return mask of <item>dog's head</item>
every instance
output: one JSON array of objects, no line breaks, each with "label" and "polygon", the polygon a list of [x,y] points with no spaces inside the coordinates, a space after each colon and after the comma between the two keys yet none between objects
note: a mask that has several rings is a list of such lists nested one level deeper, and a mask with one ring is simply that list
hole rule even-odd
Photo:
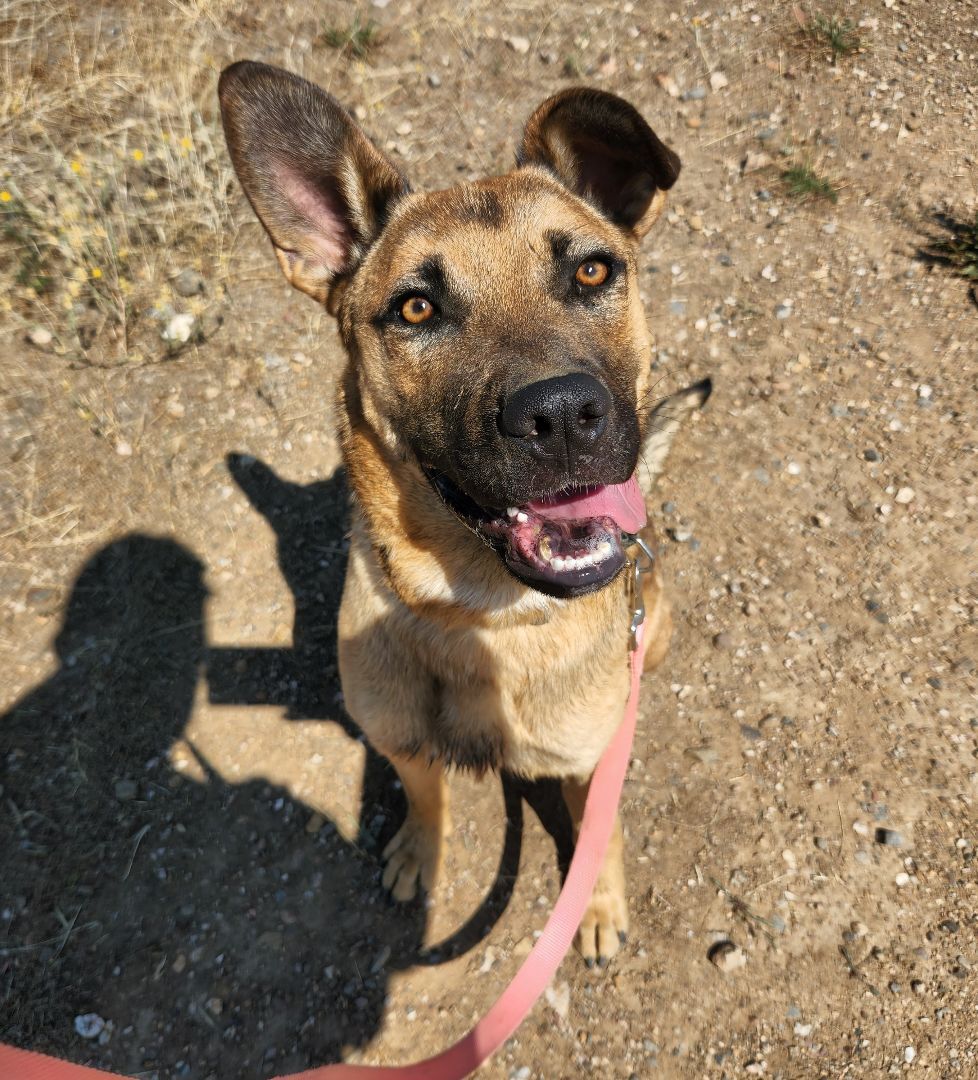
[{"label": "dog's head", "polygon": [[246,61],[224,70],[219,90],[228,145],[240,180],[290,282],[335,312],[354,367],[363,416],[389,451],[417,465],[431,487],[460,518],[492,544],[514,575],[541,591],[568,597],[606,585],[623,566],[621,534],[635,532],[645,523],[644,502],[635,475],[644,438],[667,437],[672,418],[650,425],[650,343],[639,297],[636,245],[658,217],[681,164],[630,104],[606,92],[578,87],[546,100],[528,119],[513,173],[436,192],[416,193],[330,94],[292,74]]}]

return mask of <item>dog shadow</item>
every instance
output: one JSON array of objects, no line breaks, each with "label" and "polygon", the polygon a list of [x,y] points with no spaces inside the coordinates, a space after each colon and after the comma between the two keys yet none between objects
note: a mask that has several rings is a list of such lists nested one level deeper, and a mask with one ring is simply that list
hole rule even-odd
[{"label": "dog shadow", "polygon": [[[276,1074],[336,1061],[373,1040],[380,1028],[392,972],[461,955],[484,937],[508,902],[519,861],[523,802],[530,804],[553,837],[563,870],[572,850],[569,824],[555,784],[503,783],[507,832],[494,884],[478,909],[445,943],[425,950],[426,915],[423,902],[393,907],[380,887],[378,851],[398,827],[405,808],[389,764],[366,747],[357,842],[350,844],[329,820],[314,834],[307,832],[308,809],[283,789],[260,780],[231,784],[192,746],[202,784],[173,768],[167,753],[185,733],[202,679],[216,704],[282,704],[289,719],[338,724],[352,738],[360,737],[339,706],[335,630],[345,564],[348,497],[343,473],[310,485],[289,484],[256,459],[231,456],[230,474],[277,535],[279,565],[296,602],[292,649],[208,648],[204,631],[205,588],[201,560],[173,539],[134,534],[107,545],[85,564],[74,583],[55,644],[59,667],[0,717],[0,782],[6,810],[0,821],[0,1040],[131,1075],[215,1078]],[[107,1023],[91,1040],[78,1035],[75,1019],[91,1012]]]}]

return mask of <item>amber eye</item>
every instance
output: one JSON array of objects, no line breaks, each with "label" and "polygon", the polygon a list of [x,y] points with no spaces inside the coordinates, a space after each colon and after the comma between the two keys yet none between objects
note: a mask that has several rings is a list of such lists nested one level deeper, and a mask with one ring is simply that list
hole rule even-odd
[{"label": "amber eye", "polygon": [[599,260],[585,260],[578,268],[575,275],[575,279],[579,285],[592,287],[602,285],[610,275],[610,269],[607,264]]},{"label": "amber eye", "polygon": [[400,310],[402,318],[409,324],[418,325],[429,319],[434,313],[434,307],[427,299],[421,296],[413,296],[404,302]]}]

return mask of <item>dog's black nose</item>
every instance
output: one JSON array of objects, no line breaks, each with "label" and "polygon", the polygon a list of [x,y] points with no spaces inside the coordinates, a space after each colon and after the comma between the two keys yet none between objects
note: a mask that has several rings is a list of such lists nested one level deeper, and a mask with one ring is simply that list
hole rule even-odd
[{"label": "dog's black nose", "polygon": [[512,393],[503,403],[500,415],[500,427],[504,435],[524,441],[531,452],[540,457],[571,457],[593,448],[605,432],[612,404],[609,392],[598,380],[588,374],[576,373],[535,382]]}]

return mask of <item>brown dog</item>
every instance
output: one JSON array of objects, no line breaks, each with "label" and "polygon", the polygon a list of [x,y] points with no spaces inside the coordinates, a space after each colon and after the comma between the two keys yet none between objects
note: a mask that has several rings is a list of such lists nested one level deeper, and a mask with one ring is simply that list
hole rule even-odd
[{"label": "brown dog", "polygon": [[[223,71],[219,90],[226,135],[235,169],[288,280],[336,314],[349,358],[338,396],[342,446],[356,507],[339,628],[340,670],[347,709],[373,743],[396,766],[409,801],[407,820],[386,850],[383,883],[402,901],[436,880],[448,823],[444,767],[511,770],[526,777],[559,777],[576,828],[593,769],[621,718],[628,691],[629,578],[622,538],[645,525],[644,499],[635,473],[656,474],[682,415],[706,401],[708,381],[651,407],[650,340],[639,297],[635,247],[659,215],[681,164],[628,103],[608,93],[577,87],[544,101],[527,122],[514,172],[433,193],[415,192],[334,99],[316,86],[279,69],[244,61]],[[618,827],[578,939],[584,958],[604,964],[616,951],[629,925]],[[672,625],[657,573],[646,577],[648,668],[662,659]]]}]

